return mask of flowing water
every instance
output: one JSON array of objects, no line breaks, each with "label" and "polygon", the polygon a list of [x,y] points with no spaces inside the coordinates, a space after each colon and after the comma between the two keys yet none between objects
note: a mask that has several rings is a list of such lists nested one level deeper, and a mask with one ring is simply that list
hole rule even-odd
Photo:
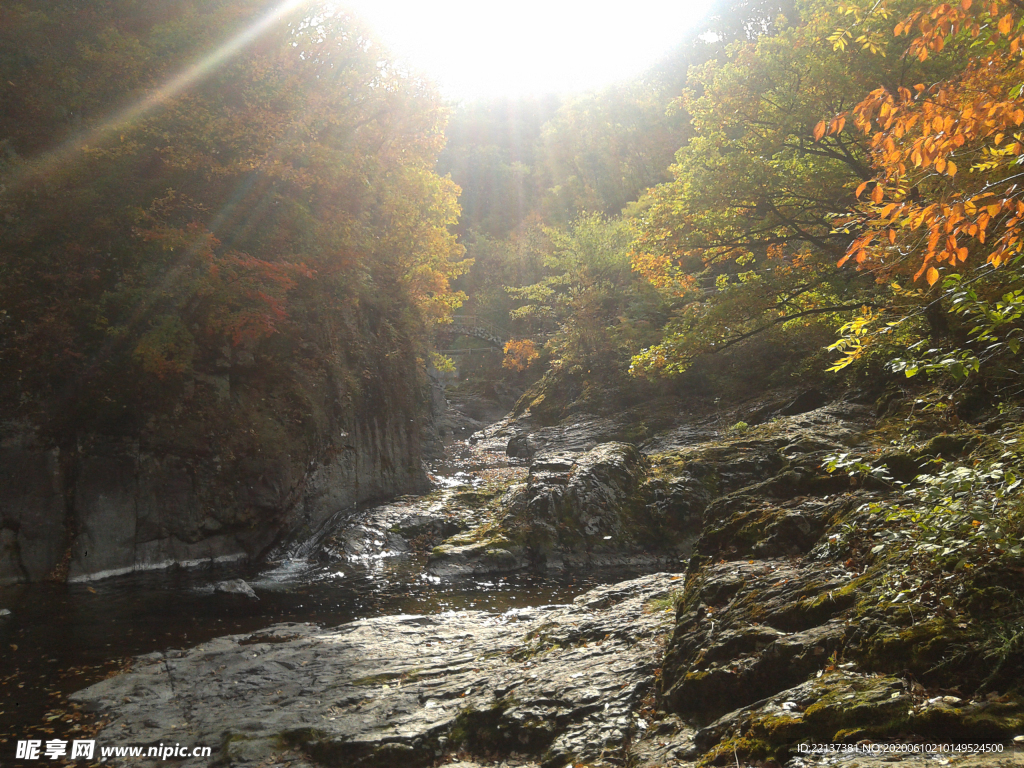
[{"label": "flowing water", "polygon": [[[500,612],[513,608],[566,602],[595,585],[630,578],[638,573],[619,569],[579,575],[537,576],[532,575],[444,580],[424,574],[425,555],[412,553],[386,553],[373,557],[348,557],[325,563],[312,556],[312,548],[297,548],[288,559],[269,564],[139,573],[86,584],[31,584],[0,588],[0,608],[10,609],[11,615],[0,619],[0,765],[8,765],[18,738],[74,738],[73,725],[80,715],[68,713],[62,698],[118,670],[129,656],[188,647],[217,636],[253,631],[280,622],[311,622],[330,627],[357,618],[406,613],[432,613],[467,609]],[[503,458],[457,442],[446,460],[431,467],[430,475],[438,487],[470,485],[494,473],[513,472]],[[254,588],[259,600],[213,590],[218,581],[243,578]]]}]

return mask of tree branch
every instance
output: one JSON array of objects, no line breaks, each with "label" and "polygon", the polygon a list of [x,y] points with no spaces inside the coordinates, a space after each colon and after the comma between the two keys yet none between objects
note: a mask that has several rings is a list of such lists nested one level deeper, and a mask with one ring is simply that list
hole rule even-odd
[{"label": "tree branch", "polygon": [[815,308],[776,318],[771,322],[745,333],[739,335],[717,346],[704,350],[703,354],[711,354],[720,352],[736,344],[752,337],[775,326],[801,317],[828,312],[835,312],[859,309],[863,307],[874,308],[879,308],[879,305],[865,302],[855,304]]}]

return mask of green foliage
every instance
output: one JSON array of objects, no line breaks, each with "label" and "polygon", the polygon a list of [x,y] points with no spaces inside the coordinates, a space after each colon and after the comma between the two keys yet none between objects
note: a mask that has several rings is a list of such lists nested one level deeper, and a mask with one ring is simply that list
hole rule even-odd
[{"label": "green foliage", "polygon": [[566,102],[543,128],[542,143],[547,185],[539,204],[547,222],[566,225],[588,211],[600,211],[608,215],[618,214],[629,203],[638,199],[647,188],[665,179],[675,150],[688,138],[689,132],[685,112],[665,109],[679,86],[675,81],[653,78],[610,88],[601,93],[576,97]]},{"label": "green foliage", "polygon": [[855,137],[835,136],[816,142],[810,132],[819,115],[833,113],[886,73],[887,61],[856,50],[838,54],[823,38],[836,20],[831,9],[816,3],[802,23],[730,48],[727,61],[711,61],[691,72],[689,86],[679,105],[692,115],[695,135],[677,154],[671,181],[653,188],[636,214],[638,234],[634,248],[634,267],[673,300],[674,312],[662,342],[634,358],[633,371],[638,374],[674,374],[686,369],[698,356],[730,347],[764,331],[782,326],[791,334],[818,324],[832,325],[842,314],[874,302],[872,284],[835,270],[835,261],[842,256],[852,235],[834,228],[833,216],[852,205],[854,187],[870,175],[865,148]]},{"label": "green foliage", "polygon": [[[843,130],[847,110],[879,86],[941,80],[962,65],[962,56],[949,52],[917,61],[903,57],[906,42],[892,35],[892,17],[900,17],[922,4],[907,2],[835,4],[809,1],[770,34],[734,43],[723,56],[693,69],[679,107],[692,116],[694,136],[677,154],[671,180],[652,189],[634,211],[638,231],[633,258],[635,269],[672,300],[673,313],[660,342],[633,358],[632,371],[638,375],[673,375],[686,370],[698,357],[728,349],[762,333],[771,338],[805,336],[812,344],[821,331],[845,326],[834,350],[844,355],[832,371],[857,358],[870,346],[876,325],[914,317],[887,340],[912,343],[922,338],[916,317],[927,317],[926,334],[942,327],[927,292],[886,289],[886,281],[835,268],[859,239],[858,196],[878,197],[874,164],[879,150],[863,134]],[[885,258],[896,265],[904,258],[894,252]],[[871,322],[850,315],[863,309]]]},{"label": "green foliage", "polygon": [[555,369],[575,373],[590,373],[597,366],[621,370],[630,353],[649,335],[652,322],[659,310],[659,296],[639,282],[631,272],[628,253],[631,234],[625,221],[592,214],[577,219],[568,231],[548,227],[543,229],[543,262],[546,274],[539,282],[522,287],[509,286],[506,291],[521,304],[510,312],[511,318],[552,334],[546,345]]},{"label": "green foliage", "polygon": [[[1024,530],[1019,507],[1020,471],[997,461],[976,468],[953,464],[944,466],[937,473],[918,475],[915,486],[906,491],[909,503],[893,507],[882,502],[865,506],[864,511],[882,515],[887,525],[882,541],[871,550],[876,555],[888,547],[906,544],[930,559],[950,563],[957,568],[994,550],[1014,558],[1022,555],[1021,534]],[[1011,501],[1017,509],[1005,507]]]},{"label": "green foliage", "polygon": [[[894,284],[895,301],[883,312],[866,311],[840,329],[840,339],[828,348],[844,355],[830,370],[840,370],[864,356],[868,350],[889,359],[886,368],[909,379],[922,374],[934,381],[958,387],[982,374],[993,380],[1013,380],[1017,374],[1012,366],[1021,349],[1024,332],[1021,321],[1024,316],[1024,290],[1006,288],[1017,280],[1013,264],[998,270],[986,265],[970,273],[950,275],[943,279],[940,292],[927,304],[899,302],[899,297],[911,294],[911,300],[919,300],[919,292],[904,291]],[[933,333],[924,338],[920,322],[930,317],[940,317],[944,328],[941,334]]]},{"label": "green foliage", "polygon": [[937,462],[935,471],[917,475],[911,484],[894,480],[886,466],[849,453],[827,456],[823,466],[830,473],[841,471],[853,476],[870,477],[899,492],[898,499],[868,503],[857,511],[881,517],[885,523],[879,534],[880,540],[871,550],[871,555],[878,555],[893,547],[908,547],[930,560],[960,568],[971,559],[994,552],[1016,559],[1023,554],[1021,536],[1024,532],[1024,511],[1020,491],[1024,478],[1020,455],[1014,448],[1017,442],[1016,438],[1005,438],[999,442],[1004,449],[997,458],[982,455],[971,466],[958,462]]},{"label": "green foliage", "polygon": [[457,370],[454,361],[449,357],[435,352],[431,352],[430,355],[431,362],[435,369],[441,372],[448,373],[453,373]]},{"label": "green foliage", "polygon": [[859,456],[849,453],[840,453],[825,457],[823,464],[824,469],[831,474],[840,471],[853,476],[870,477],[889,485],[893,484],[893,479],[887,467],[880,464],[874,464]]}]

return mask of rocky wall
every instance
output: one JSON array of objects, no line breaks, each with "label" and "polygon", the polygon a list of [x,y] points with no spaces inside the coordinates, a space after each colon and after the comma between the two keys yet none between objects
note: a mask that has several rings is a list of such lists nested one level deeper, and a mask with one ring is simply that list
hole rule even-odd
[{"label": "rocky wall", "polygon": [[[421,466],[419,424],[413,407],[389,410],[356,409],[348,418],[320,417],[315,440],[301,439],[293,432],[281,430],[281,439],[245,455],[211,435],[207,445],[185,435],[184,425],[168,441],[166,431],[144,430],[134,437],[82,435],[69,447],[48,446],[27,424],[6,425],[0,445],[0,584],[49,579],[88,580],[139,570],[256,558],[277,540],[315,528],[332,514],[360,502],[423,490],[426,482]],[[256,418],[269,416],[246,408],[244,403],[224,400],[222,406]]]}]

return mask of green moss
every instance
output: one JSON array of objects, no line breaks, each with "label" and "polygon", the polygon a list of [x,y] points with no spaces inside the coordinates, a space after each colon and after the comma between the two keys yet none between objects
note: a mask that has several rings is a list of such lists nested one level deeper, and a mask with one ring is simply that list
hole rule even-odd
[{"label": "green moss", "polygon": [[468,507],[476,509],[482,508],[500,494],[506,490],[512,484],[513,483],[493,484],[471,490],[461,491],[453,495],[453,501]]},{"label": "green moss", "polygon": [[645,605],[645,610],[649,613],[654,613],[666,611],[677,610],[683,598],[683,593],[678,590],[671,590],[669,593],[661,597],[650,599]]},{"label": "green moss", "polygon": [[639,421],[631,424],[615,437],[619,441],[631,443],[640,443],[651,436],[651,430],[645,422]]},{"label": "green moss", "polygon": [[774,757],[771,745],[763,740],[747,736],[737,736],[721,742],[704,754],[696,765],[702,768],[709,766],[733,765],[735,761],[751,762],[763,760]]}]

